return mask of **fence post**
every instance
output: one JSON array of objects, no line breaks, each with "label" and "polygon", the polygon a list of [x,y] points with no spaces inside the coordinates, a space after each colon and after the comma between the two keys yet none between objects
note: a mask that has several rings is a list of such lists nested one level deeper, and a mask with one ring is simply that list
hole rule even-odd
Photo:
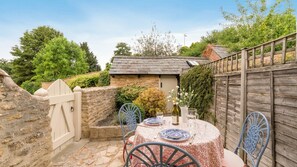
[{"label": "fence post", "polygon": [[271,140],[270,138],[272,145],[271,149],[272,157],[272,167],[275,167],[276,165],[276,150],[275,145],[276,147],[275,136],[275,119],[274,102],[274,74],[272,70],[270,73],[270,114],[271,120],[270,118],[271,122]]},{"label": "fence post", "polygon": [[74,93],[74,113],[73,117],[74,121],[73,119],[74,124],[75,138],[74,136],[75,141],[79,141],[81,138],[81,106],[82,100],[81,102],[82,91],[81,93],[82,89],[78,86],[77,86],[73,89]]},{"label": "fence post", "polygon": [[[246,110],[247,94],[246,90],[247,72],[247,50],[243,49],[241,52],[241,78],[240,101],[240,126],[242,126],[244,121],[246,117]],[[240,155],[243,159],[243,153],[241,150]]]},{"label": "fence post", "polygon": [[228,107],[229,93],[228,94],[229,88],[229,77],[227,74],[226,79],[226,99],[225,114],[225,120],[224,125],[225,123],[224,136],[224,148],[226,148],[227,131],[228,115]]}]

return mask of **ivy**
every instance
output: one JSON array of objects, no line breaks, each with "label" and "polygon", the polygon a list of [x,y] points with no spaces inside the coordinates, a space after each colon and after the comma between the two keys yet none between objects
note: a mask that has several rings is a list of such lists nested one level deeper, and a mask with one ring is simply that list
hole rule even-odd
[{"label": "ivy", "polygon": [[182,74],[181,79],[181,88],[186,90],[185,91],[193,90],[195,95],[190,103],[189,107],[194,108],[196,108],[200,118],[204,119],[208,116],[210,116],[210,113],[208,113],[208,109],[209,109],[212,103],[213,99],[213,95],[214,95],[212,87],[214,81],[211,69],[201,66],[196,66],[188,71],[187,73]]}]

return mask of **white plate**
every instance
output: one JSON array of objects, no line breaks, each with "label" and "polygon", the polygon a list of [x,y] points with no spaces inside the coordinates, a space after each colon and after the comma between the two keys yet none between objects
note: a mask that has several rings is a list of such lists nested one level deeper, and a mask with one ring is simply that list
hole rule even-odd
[{"label": "white plate", "polygon": [[143,121],[145,123],[143,124],[155,126],[160,125],[162,124],[162,120],[161,120],[157,118],[148,118]]},{"label": "white plate", "polygon": [[170,141],[179,142],[188,140],[190,137],[190,133],[184,130],[178,129],[166,129],[159,132],[160,137],[165,140]]}]

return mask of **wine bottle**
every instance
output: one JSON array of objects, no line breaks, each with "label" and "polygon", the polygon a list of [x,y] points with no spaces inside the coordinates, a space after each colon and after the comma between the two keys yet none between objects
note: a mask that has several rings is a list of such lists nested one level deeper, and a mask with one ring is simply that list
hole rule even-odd
[{"label": "wine bottle", "polygon": [[179,125],[179,106],[175,104],[173,105],[172,114],[172,124],[175,125]]}]

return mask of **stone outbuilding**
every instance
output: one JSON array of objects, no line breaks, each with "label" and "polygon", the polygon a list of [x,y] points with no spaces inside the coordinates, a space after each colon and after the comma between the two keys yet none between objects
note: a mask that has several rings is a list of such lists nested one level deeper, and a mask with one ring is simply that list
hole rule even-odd
[{"label": "stone outbuilding", "polygon": [[179,84],[180,80],[180,75],[182,71],[190,68],[191,66],[203,64],[209,62],[209,60],[203,57],[186,57],[182,56],[168,57],[160,57],[122,56],[116,56],[113,60],[110,71],[109,70],[110,78],[110,86],[116,86],[121,87],[129,85],[136,85],[150,87],[156,87],[161,89],[167,96],[169,91],[175,88]]},{"label": "stone outbuilding", "polygon": [[202,54],[203,56],[204,57],[211,61],[215,61],[228,56],[231,54],[227,51],[229,50],[223,46],[219,45],[208,44],[206,48],[203,52]]}]

